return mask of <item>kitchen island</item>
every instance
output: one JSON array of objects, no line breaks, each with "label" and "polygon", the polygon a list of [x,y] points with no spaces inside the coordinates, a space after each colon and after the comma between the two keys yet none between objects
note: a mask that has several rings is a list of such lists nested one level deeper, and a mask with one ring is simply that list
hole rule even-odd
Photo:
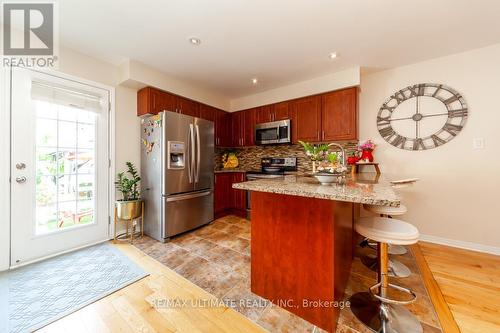
[{"label": "kitchen island", "polygon": [[252,292],[271,301],[321,328],[331,332],[335,331],[341,303],[349,276],[353,253],[353,223],[359,212],[359,203],[389,206],[400,206],[400,200],[387,181],[374,174],[360,174],[347,177],[342,183],[329,186],[320,185],[313,177],[287,176],[276,179],[265,179],[233,184],[233,188],[251,191],[251,288]]}]

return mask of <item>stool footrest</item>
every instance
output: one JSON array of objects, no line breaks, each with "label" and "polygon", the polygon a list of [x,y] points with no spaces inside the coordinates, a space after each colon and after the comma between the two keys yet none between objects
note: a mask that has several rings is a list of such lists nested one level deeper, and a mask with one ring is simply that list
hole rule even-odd
[{"label": "stool footrest", "polygon": [[403,301],[380,296],[375,291],[375,289],[380,288],[382,284],[383,283],[379,282],[369,288],[371,295],[382,302],[388,303],[391,304],[397,304],[406,305],[412,303],[416,300],[417,296],[414,292],[409,289],[396,285],[389,283],[387,286],[409,294],[413,297],[409,300]]}]

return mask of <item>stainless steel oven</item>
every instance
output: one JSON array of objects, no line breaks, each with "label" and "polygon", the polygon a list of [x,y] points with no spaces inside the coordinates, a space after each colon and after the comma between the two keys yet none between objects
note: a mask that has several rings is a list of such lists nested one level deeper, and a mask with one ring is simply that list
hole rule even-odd
[{"label": "stainless steel oven", "polygon": [[[267,179],[280,178],[284,177],[287,172],[297,171],[297,158],[293,157],[286,158],[261,158],[261,170],[251,171],[246,172],[246,180],[250,181],[262,179]],[[246,201],[247,219],[250,219],[251,201],[251,191],[247,191],[246,196]]]},{"label": "stainless steel oven", "polygon": [[255,125],[255,143],[259,145],[272,144],[287,143],[291,143],[291,123],[290,119],[285,120],[263,123]]}]

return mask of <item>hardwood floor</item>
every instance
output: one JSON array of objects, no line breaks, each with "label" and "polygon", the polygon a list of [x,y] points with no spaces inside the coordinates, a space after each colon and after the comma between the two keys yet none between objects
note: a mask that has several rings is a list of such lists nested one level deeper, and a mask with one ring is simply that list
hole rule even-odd
[{"label": "hardwood floor", "polygon": [[[76,333],[99,332],[190,332],[194,333],[203,332],[239,332],[260,333],[265,331],[237,312],[224,306],[210,306],[204,307],[198,305],[216,298],[132,246],[127,244],[121,244],[116,246],[125,253],[135,262],[151,275],[122,289],[90,305],[43,328],[37,332],[71,332]],[[167,300],[189,300],[195,306],[169,307],[163,307],[160,302]],[[155,302],[160,306],[154,307]]]},{"label": "hardwood floor", "polygon": [[462,333],[491,332],[500,332],[500,256],[476,252],[430,243],[420,242],[419,246],[432,274]]},{"label": "hardwood floor", "polygon": [[[216,307],[200,307],[154,308],[155,301],[182,299],[197,301],[216,300],[213,296],[203,290],[132,246],[125,244],[115,245],[151,275],[43,328],[40,332],[135,332],[266,332],[238,312],[224,306]],[[462,333],[489,332],[500,332],[500,257],[433,244],[420,242],[418,248],[425,259],[442,295]]]}]

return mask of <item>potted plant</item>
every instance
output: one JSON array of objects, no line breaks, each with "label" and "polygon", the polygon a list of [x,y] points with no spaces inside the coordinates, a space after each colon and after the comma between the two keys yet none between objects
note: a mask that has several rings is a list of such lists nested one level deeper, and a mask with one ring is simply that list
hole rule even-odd
[{"label": "potted plant", "polygon": [[122,199],[115,202],[118,218],[124,220],[131,220],[140,217],[142,213],[142,200],[140,199],[139,184],[141,179],[136,168],[132,162],[126,162],[127,168],[128,168],[127,173],[130,177],[130,178],[126,176],[125,172],[121,172],[117,174],[117,179],[115,182],[115,187],[117,191],[121,192],[122,196]]},{"label": "potted plant", "polygon": [[358,148],[362,153],[360,159],[360,161],[367,162],[373,162],[374,158],[373,157],[373,151],[375,147],[375,144],[370,140],[368,140],[363,143],[359,144]]},{"label": "potted plant", "polygon": [[326,155],[329,148],[328,144],[324,144],[314,145],[310,143],[301,141],[298,142],[302,145],[307,156],[311,159],[312,163],[312,172],[316,174],[316,162],[321,161],[325,158],[325,154]]}]

